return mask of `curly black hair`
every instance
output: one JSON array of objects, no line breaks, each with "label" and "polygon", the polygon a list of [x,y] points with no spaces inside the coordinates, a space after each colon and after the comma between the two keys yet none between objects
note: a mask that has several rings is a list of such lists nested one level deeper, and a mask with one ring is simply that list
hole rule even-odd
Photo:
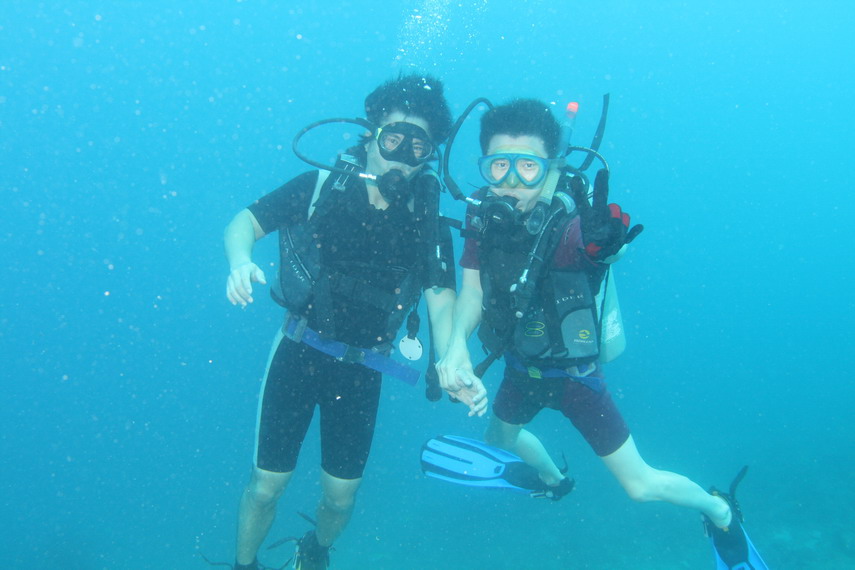
[{"label": "curly black hair", "polygon": [[451,128],[452,119],[448,104],[443,93],[443,85],[441,81],[429,75],[414,74],[398,76],[398,79],[385,82],[369,94],[365,100],[365,113],[369,121],[379,126],[386,115],[396,111],[424,119],[427,123],[434,143],[439,144],[445,141]]},{"label": "curly black hair", "polygon": [[481,120],[480,141],[482,152],[486,154],[490,141],[494,135],[503,134],[515,137],[522,136],[534,136],[542,139],[549,157],[555,158],[560,150],[561,132],[561,127],[552,112],[549,105],[541,101],[533,99],[515,99],[508,103],[491,109],[483,115]]}]

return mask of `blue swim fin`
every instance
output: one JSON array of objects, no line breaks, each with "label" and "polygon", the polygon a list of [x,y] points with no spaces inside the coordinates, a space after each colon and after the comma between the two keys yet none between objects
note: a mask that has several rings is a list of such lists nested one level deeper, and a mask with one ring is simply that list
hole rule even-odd
[{"label": "blue swim fin", "polygon": [[467,486],[500,489],[506,489],[529,494],[534,497],[558,500],[571,491],[574,485],[574,480],[565,477],[557,487],[549,487],[540,479],[537,470],[527,464],[519,457],[512,453],[477,440],[458,436],[445,435],[430,439],[422,446],[421,457],[422,470],[426,475],[442,480]]},{"label": "blue swim fin", "polygon": [[732,520],[729,526],[723,529],[716,526],[706,517],[704,522],[706,531],[711,540],[716,564],[716,570],[769,570],[767,566],[745,531],[742,524],[743,516],[735,495],[736,488],[746,474],[748,466],[744,466],[732,482],[728,493],[721,492],[714,488],[710,491],[713,495],[721,497],[731,506]]},{"label": "blue swim fin", "polygon": [[508,489],[520,492],[531,493],[538,485],[538,481],[542,485],[535,469],[525,464],[521,458],[507,451],[470,438],[448,435],[430,439],[422,446],[421,457],[421,464],[423,472],[430,477],[467,486]]}]

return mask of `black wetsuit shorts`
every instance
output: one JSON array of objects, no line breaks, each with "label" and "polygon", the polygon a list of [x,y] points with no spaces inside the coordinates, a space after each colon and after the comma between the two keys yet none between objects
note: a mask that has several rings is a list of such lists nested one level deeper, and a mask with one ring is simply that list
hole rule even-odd
[{"label": "black wetsuit shorts", "polygon": [[494,401],[493,410],[498,418],[509,424],[524,425],[530,422],[541,409],[548,408],[558,410],[573,423],[598,456],[604,457],[616,451],[630,437],[629,429],[612,399],[601,377],[593,374],[591,379],[601,383],[601,389],[593,389],[589,386],[569,378],[532,378],[526,373],[507,366],[505,370],[505,376]]},{"label": "black wetsuit shorts", "polygon": [[365,467],[373,438],[381,388],[381,374],[359,364],[343,363],[306,345],[283,338],[279,333],[276,338],[261,393],[258,411],[255,464],[260,469],[282,473],[293,471],[316,406],[320,408],[320,425],[322,468],[330,475],[343,479],[356,479],[361,477]]}]

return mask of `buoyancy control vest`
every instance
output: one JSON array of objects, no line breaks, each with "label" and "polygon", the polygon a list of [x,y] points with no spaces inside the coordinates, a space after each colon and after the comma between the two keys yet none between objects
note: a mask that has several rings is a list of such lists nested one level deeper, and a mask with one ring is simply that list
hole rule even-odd
[{"label": "buoyancy control vest", "polygon": [[[483,319],[478,335],[487,351],[495,356],[510,350],[524,365],[541,367],[564,368],[596,361],[600,353],[600,325],[596,295],[604,274],[602,268],[594,266],[588,271],[554,267],[554,256],[562,235],[571,223],[579,223],[574,213],[558,216],[542,229],[545,246],[536,263],[532,265],[532,247],[538,236],[533,236],[519,223],[510,231],[492,231],[489,223],[481,231],[479,253],[481,282],[483,293]],[[519,286],[519,278],[528,267],[530,284],[525,292]]]},{"label": "buoyancy control vest", "polygon": [[[422,173],[410,182],[413,193],[413,226],[416,236],[417,262],[407,267],[380,263],[358,262],[330,264],[325,262],[318,238],[339,216],[348,214],[348,204],[352,204],[355,193],[364,192],[364,181],[355,176],[320,171],[305,222],[280,229],[280,258],[279,291],[273,297],[294,316],[305,317],[311,314],[314,328],[325,338],[337,339],[336,322],[333,302],[356,303],[372,307],[387,315],[383,336],[372,344],[381,347],[392,342],[409,311],[413,310],[407,323],[408,335],[414,338],[419,326],[415,309],[423,287],[454,287],[450,229],[439,218],[439,181],[432,171]],[[335,166],[354,172],[363,168],[359,156],[341,155]]]}]

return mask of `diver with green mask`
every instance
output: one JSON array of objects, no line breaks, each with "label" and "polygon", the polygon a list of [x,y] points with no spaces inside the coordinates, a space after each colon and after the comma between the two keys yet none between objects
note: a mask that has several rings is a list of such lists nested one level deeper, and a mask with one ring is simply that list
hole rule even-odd
[{"label": "diver with green mask", "polygon": [[[433,477],[465,485],[521,490],[557,501],[573,489],[573,480],[555,463],[538,438],[525,427],[546,407],[561,412],[575,427],[632,499],[640,502],[663,501],[701,511],[713,541],[718,569],[759,569],[766,568],[741,526],[741,515],[733,495],[739,476],[728,493],[708,492],[684,476],[652,467],[640,456],[633,437],[607,388],[602,365],[607,359],[603,317],[609,268],[644,228],[630,223],[630,216],[609,199],[610,167],[594,148],[584,152],[592,159],[573,169],[561,153],[560,128],[548,104],[531,99],[519,99],[488,110],[481,119],[479,172],[487,185],[468,197],[466,241],[460,262],[463,272],[455,308],[449,348],[437,365],[441,385],[451,397],[464,401],[486,392],[481,378],[492,361],[502,357],[505,367],[483,443],[451,436],[436,437],[422,447],[422,469]],[[475,330],[489,357],[476,368],[466,341]],[[603,164],[591,185],[582,171],[595,159]],[[475,406],[470,405],[470,416],[486,413],[485,397]],[[523,461],[533,471],[521,476]],[[444,156],[448,161],[451,140]]]}]

